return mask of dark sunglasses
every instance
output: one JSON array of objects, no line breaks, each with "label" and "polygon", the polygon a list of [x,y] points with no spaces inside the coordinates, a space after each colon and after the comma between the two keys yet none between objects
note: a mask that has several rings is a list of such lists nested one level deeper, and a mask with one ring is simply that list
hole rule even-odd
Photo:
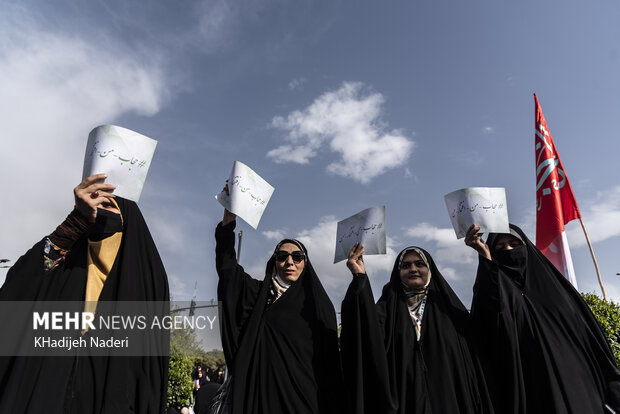
[{"label": "dark sunglasses", "polygon": [[278,262],[282,262],[286,261],[289,255],[291,256],[294,263],[299,263],[305,259],[305,256],[303,252],[299,251],[295,251],[290,253],[286,251],[280,250],[276,252],[275,253],[275,257]]}]

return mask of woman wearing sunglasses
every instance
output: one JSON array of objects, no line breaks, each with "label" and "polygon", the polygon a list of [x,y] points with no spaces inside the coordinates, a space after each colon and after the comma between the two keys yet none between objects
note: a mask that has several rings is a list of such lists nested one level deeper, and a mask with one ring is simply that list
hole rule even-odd
[{"label": "woman wearing sunglasses", "polygon": [[491,403],[476,361],[470,352],[468,337],[469,316],[466,309],[441,274],[429,253],[418,247],[409,247],[400,252],[395,261],[389,282],[384,286],[382,294],[376,306],[363,260],[364,247],[357,244],[350,251],[347,263],[353,277],[342,305],[341,347],[345,382],[353,411],[360,414],[369,413],[464,413],[475,414],[492,412]]},{"label": "woman wearing sunglasses", "polygon": [[234,248],[236,216],[225,209],[224,218],[216,229],[216,265],[219,278],[218,299],[221,304],[220,310],[222,343],[231,378],[229,389],[231,394],[227,400],[231,414],[263,413],[268,414],[291,413],[342,413],[342,381],[337,336],[337,326],[334,308],[311,264],[304,244],[294,239],[285,239],[278,243],[267,264],[264,280],[252,279],[237,262]]}]

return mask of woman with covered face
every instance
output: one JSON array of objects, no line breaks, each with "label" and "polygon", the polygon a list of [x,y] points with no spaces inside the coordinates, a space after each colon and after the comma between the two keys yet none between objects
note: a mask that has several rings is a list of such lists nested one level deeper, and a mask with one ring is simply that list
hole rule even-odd
[{"label": "woman with covered face", "polygon": [[408,247],[397,255],[391,275],[376,306],[363,260],[363,247],[356,244],[349,253],[347,265],[354,276],[342,304],[341,346],[345,381],[354,413],[487,413],[492,411],[486,388],[469,347],[469,314],[441,274],[429,253],[418,247]]},{"label": "woman with covered face", "polygon": [[466,234],[465,243],[479,253],[479,264],[471,310],[476,343],[496,413],[609,413],[620,412],[620,372],[600,325],[579,293],[532,243],[518,227],[510,224],[510,233],[502,234],[490,233],[486,243],[481,239],[480,226],[472,225]]},{"label": "woman with covered face", "polygon": [[218,297],[221,304],[220,310],[222,343],[231,379],[231,412],[237,414],[262,413],[266,414],[293,413],[299,414],[342,413],[342,382],[337,337],[337,328],[335,311],[313,268],[303,243],[293,239],[285,239],[278,243],[267,265],[264,280],[252,279],[237,262],[234,248],[236,216],[225,209],[224,218],[216,229],[216,265],[219,278]]},{"label": "woman with covered face", "polygon": [[[113,195],[114,185],[105,183],[106,174],[95,174],[83,180],[74,190],[75,208],[56,230],[33,246],[9,271],[0,290],[0,301],[63,302],[67,309],[102,313],[103,305],[121,301],[166,303],[169,299],[168,281],[164,267],[144,219],[136,203]],[[35,412],[58,414],[90,413],[105,414],[133,412],[142,414],[161,413],[166,400],[168,365],[167,350],[169,345],[167,335],[154,335],[149,345],[149,357],[140,347],[131,348],[141,356],[119,356],[112,350],[105,354],[94,355],[87,349],[72,348],[61,356],[51,354],[51,349],[43,347],[39,356],[0,357],[0,414]],[[90,343],[89,337],[98,337],[98,330],[78,331],[70,338]]]}]

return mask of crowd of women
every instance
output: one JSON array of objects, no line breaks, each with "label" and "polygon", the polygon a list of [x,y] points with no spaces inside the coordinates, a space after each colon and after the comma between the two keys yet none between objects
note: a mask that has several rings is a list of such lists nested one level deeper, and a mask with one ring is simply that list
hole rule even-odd
[{"label": "crowd of women", "polygon": [[475,223],[468,231],[464,242],[478,252],[479,262],[470,314],[462,304],[427,251],[414,245],[400,251],[379,299],[375,302],[363,260],[364,246],[356,244],[349,253],[347,265],[353,276],[342,304],[339,342],[334,308],[311,263],[309,253],[298,239],[280,240],[270,258],[262,281],[251,278],[237,262],[234,247],[235,216],[225,209],[223,221],[216,227],[216,265],[219,277],[218,297],[221,302],[222,341],[230,373],[217,413],[399,413],[473,413],[529,414],[536,413],[620,413],[620,371],[600,326],[579,293],[515,225],[510,225],[510,234],[490,234],[485,243]]},{"label": "crowd of women", "polygon": [[[221,335],[229,375],[211,405],[210,412],[219,414],[442,413],[620,413],[620,371],[599,324],[577,291],[538,250],[518,227],[511,225],[509,234],[490,234],[484,242],[477,226],[471,225],[464,242],[478,253],[479,263],[470,313],[459,300],[430,254],[421,247],[409,246],[400,252],[376,304],[363,260],[364,246],[356,244],[349,253],[346,264],[352,275],[341,309],[340,337],[334,307],[311,263],[311,253],[296,239],[281,240],[268,260],[263,280],[251,278],[237,262],[235,251],[235,215],[226,210],[215,231]],[[169,299],[167,278],[157,251],[136,204],[110,194],[114,187],[103,183],[103,174],[86,178],[75,190],[76,208],[54,232],[37,244],[12,267],[0,292],[0,300],[106,301],[123,300],[164,301]],[[64,358],[0,358],[0,412],[23,413],[161,413],[166,398],[167,359],[155,357],[117,358],[111,356],[91,358],[77,356]]]}]

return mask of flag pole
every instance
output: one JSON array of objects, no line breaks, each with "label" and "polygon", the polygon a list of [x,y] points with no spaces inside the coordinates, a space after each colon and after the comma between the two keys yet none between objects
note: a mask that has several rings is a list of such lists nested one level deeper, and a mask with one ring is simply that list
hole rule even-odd
[{"label": "flag pole", "polygon": [[598,279],[602,292],[604,300],[607,301],[607,297],[606,293],[601,276],[598,264],[594,253],[593,248],[591,243],[587,232],[585,226],[581,217],[579,217],[579,220],[581,224],[591,255],[593,260],[597,275]]}]

